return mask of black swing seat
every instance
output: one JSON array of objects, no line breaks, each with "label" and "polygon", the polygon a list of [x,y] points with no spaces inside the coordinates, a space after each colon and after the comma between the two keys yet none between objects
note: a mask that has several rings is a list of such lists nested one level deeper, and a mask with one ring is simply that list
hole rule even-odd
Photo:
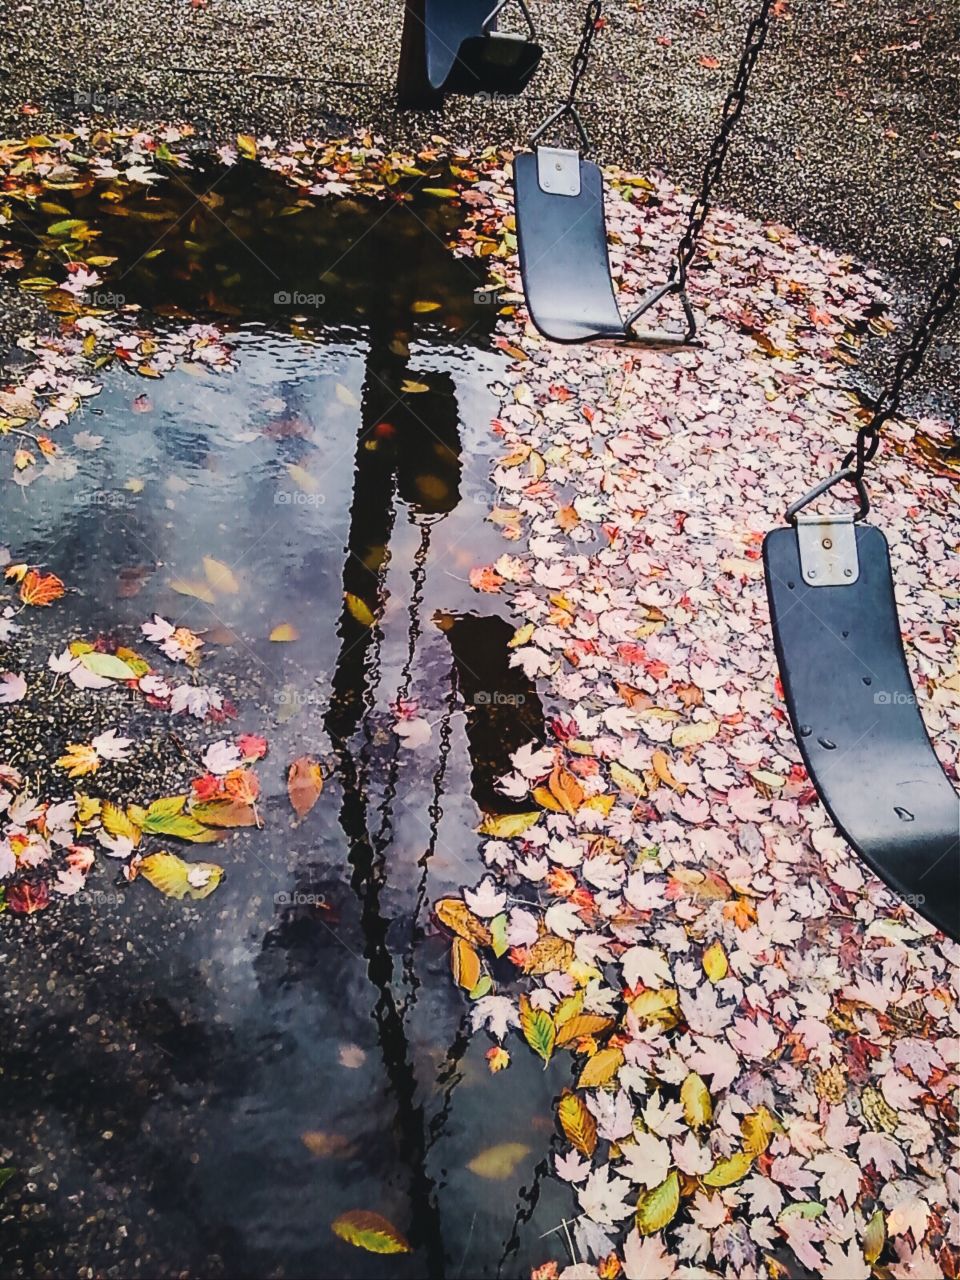
[{"label": "black swing seat", "polygon": [[493,94],[516,95],[524,89],[539,65],[543,49],[534,39],[534,27],[525,3],[519,3],[528,28],[527,35],[499,31],[496,26],[500,13],[513,0],[428,0],[424,0],[424,29],[427,79],[434,91],[472,95],[483,92]]},{"label": "black swing seat", "polygon": [[940,765],[922,720],[904,655],[886,539],[879,529],[845,517],[798,516],[796,526],[775,529],[765,537],[763,556],[777,658],[789,714],[806,768],[822,801],[843,837],[877,875],[943,932],[955,938],[960,934],[960,799]]},{"label": "black swing seat", "polygon": [[[673,347],[693,345],[695,322],[685,293],[671,282],[649,292],[626,321],[620,313],[611,273],[606,232],[603,177],[600,168],[577,151],[551,147],[538,147],[535,153],[521,153],[514,159],[514,189],[520,269],[526,302],[533,323],[544,337],[559,343],[635,343],[649,347]],[[670,292],[680,292],[686,326],[684,333],[637,330],[635,321]]]}]

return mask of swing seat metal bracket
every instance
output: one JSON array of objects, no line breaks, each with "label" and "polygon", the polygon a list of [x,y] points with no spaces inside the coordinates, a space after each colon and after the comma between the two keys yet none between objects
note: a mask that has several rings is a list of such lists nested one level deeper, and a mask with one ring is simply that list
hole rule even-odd
[{"label": "swing seat metal bracket", "polygon": [[542,146],[537,148],[537,170],[540,189],[546,194],[573,197],[580,196],[581,189],[580,153],[575,150]]},{"label": "swing seat metal bracket", "polygon": [[859,561],[854,517],[852,513],[842,513],[827,516],[797,515],[796,526],[801,573],[806,584],[811,587],[845,586],[854,584],[859,578]]},{"label": "swing seat metal bracket", "polygon": [[[696,319],[685,289],[676,279],[670,278],[667,282],[648,291],[638,306],[625,321],[625,332],[629,341],[653,348],[685,347],[698,345],[696,339]],[[670,293],[677,293],[680,299],[685,326],[683,331],[637,329],[636,322]]]}]

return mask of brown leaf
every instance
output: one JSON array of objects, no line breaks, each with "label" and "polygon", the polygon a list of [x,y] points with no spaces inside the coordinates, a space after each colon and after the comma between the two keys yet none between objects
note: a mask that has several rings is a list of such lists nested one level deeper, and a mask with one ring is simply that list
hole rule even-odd
[{"label": "brown leaf", "polygon": [[323,785],[323,777],[320,764],[311,756],[305,755],[296,759],[291,765],[288,772],[287,785],[288,794],[293,808],[298,818],[302,819],[315,805],[321,793]]}]

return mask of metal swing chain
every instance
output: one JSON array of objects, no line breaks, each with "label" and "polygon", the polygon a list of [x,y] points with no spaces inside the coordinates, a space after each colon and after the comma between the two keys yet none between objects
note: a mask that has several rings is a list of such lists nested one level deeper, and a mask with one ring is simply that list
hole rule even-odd
[{"label": "metal swing chain", "polygon": [[941,276],[925,311],[921,317],[907,346],[898,359],[891,383],[881,393],[876,403],[872,419],[859,428],[855,448],[848,453],[842,464],[842,471],[852,470],[855,477],[862,481],[866,464],[872,460],[879,449],[882,428],[898,410],[904,385],[918,370],[934,336],[960,295],[960,245],[958,245],[951,265]]},{"label": "metal swing chain", "polygon": [[686,230],[677,248],[677,259],[669,278],[681,292],[685,289],[687,272],[697,252],[698,241],[709,212],[714,188],[721,175],[732,134],[744,108],[750,77],[766,39],[775,0],[763,0],[759,11],[748,27],[746,39],[737,73],[723,106],[720,126],[714,138],[704,170],[700,191],[690,208]]},{"label": "metal swing chain", "polygon": [[583,24],[580,41],[572,62],[572,77],[566,103],[567,107],[573,107],[583,78],[588,68],[592,45],[602,14],[602,0],[589,0]]}]

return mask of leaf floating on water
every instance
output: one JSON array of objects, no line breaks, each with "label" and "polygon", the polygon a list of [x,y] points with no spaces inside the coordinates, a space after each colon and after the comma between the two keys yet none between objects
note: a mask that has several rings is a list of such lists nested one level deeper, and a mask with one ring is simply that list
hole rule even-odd
[{"label": "leaf floating on water", "polygon": [[374,626],[375,618],[367,604],[358,596],[352,593],[346,592],[343,597],[348,611],[361,625],[368,627]]},{"label": "leaf floating on water", "polygon": [[299,633],[296,627],[288,623],[282,623],[273,628],[269,636],[270,641],[277,642],[292,642],[299,639]]},{"label": "leaf floating on water", "polygon": [[287,782],[288,795],[292,806],[298,818],[303,819],[315,805],[321,793],[323,785],[323,777],[320,764],[311,756],[305,755],[296,759],[289,768]]},{"label": "leaf floating on water", "polygon": [[24,604],[37,607],[49,606],[64,595],[65,587],[60,578],[53,574],[29,570],[24,575],[20,584],[20,599]]},{"label": "leaf floating on water", "polygon": [[519,1005],[520,1026],[525,1039],[532,1049],[548,1064],[552,1055],[556,1038],[556,1028],[550,1015],[544,1010],[533,1008],[527,995],[521,995]]},{"label": "leaf floating on water", "polygon": [[480,921],[461,899],[449,898],[437,902],[434,909],[436,916],[444,925],[462,938],[479,946],[490,946],[492,938],[490,929]]},{"label": "leaf floating on water", "polygon": [[882,1252],[886,1243],[886,1226],[884,1213],[882,1209],[877,1209],[867,1224],[862,1237],[862,1248],[864,1257],[867,1263],[873,1266]]},{"label": "leaf floating on water", "polygon": [[612,762],[610,766],[610,774],[613,781],[620,789],[638,797],[644,797],[647,793],[647,786],[642,777],[616,762]]},{"label": "leaf floating on water", "polygon": [[308,1151],[316,1157],[323,1158],[346,1156],[352,1153],[355,1148],[355,1142],[345,1135],[338,1133],[329,1133],[322,1131],[308,1131],[301,1134],[301,1141]]},{"label": "leaf floating on water", "polygon": [[577,1088],[601,1088],[613,1080],[625,1060],[623,1052],[618,1048],[608,1048],[600,1050],[589,1059],[583,1069],[577,1082]]},{"label": "leaf floating on water", "polygon": [[529,1146],[516,1142],[505,1142],[491,1147],[481,1152],[465,1166],[476,1175],[491,1180],[503,1180],[511,1177],[519,1164],[530,1151]]},{"label": "leaf floating on water", "polygon": [[308,470],[297,464],[288,464],[286,470],[296,486],[304,493],[313,494],[317,493],[320,487],[319,482]]},{"label": "leaf floating on water", "polygon": [[538,821],[542,815],[540,811],[509,814],[491,815],[484,819],[478,828],[479,834],[508,839],[521,835]]},{"label": "leaf floating on water", "polygon": [[421,189],[423,194],[445,199],[450,199],[457,198],[460,193],[457,189],[449,187],[425,187]]},{"label": "leaf floating on water", "polygon": [[239,590],[239,584],[232,570],[224,563],[212,557],[203,556],[203,565],[206,578],[212,589],[216,592],[222,594],[236,594]]},{"label": "leaf floating on water", "polygon": [[663,1182],[641,1196],[638,1202],[636,1217],[636,1227],[641,1235],[648,1235],[661,1230],[671,1222],[679,1206],[679,1177],[677,1171],[673,1169]]},{"label": "leaf floating on water", "polygon": [[256,159],[258,151],[256,138],[253,135],[237,133],[236,138],[237,146],[241,155],[250,160]]},{"label": "leaf floating on water", "polygon": [[209,586],[205,582],[174,579],[169,582],[169,586],[174,592],[194,598],[210,605],[215,604],[215,597]]},{"label": "leaf floating on water", "polygon": [[569,1090],[565,1090],[558,1106],[558,1117],[564,1133],[573,1146],[583,1155],[588,1158],[592,1156],[597,1144],[597,1125],[595,1119],[580,1096]]},{"label": "leaf floating on water", "polygon": [[183,796],[165,797],[151,804],[144,815],[142,824],[143,830],[149,834],[165,835],[195,843],[210,843],[219,839],[218,833],[202,825],[195,817],[183,812],[187,797]]},{"label": "leaf floating on water", "polygon": [[440,309],[441,305],[438,301],[418,300],[412,303],[411,310],[416,314],[424,314],[433,312]]},{"label": "leaf floating on water", "polygon": [[339,402],[348,407],[359,407],[359,402],[356,396],[348,387],[338,382],[335,387],[335,395]]},{"label": "leaf floating on water", "polygon": [[429,385],[420,381],[409,379],[404,379],[401,385],[401,392],[408,394],[421,394],[429,392],[431,389]]},{"label": "leaf floating on water", "polygon": [[192,814],[202,824],[219,828],[232,829],[259,826],[256,811],[252,805],[243,803],[237,800],[215,800],[193,806]]},{"label": "leaf floating on water", "polygon": [[201,899],[208,897],[218,887],[223,875],[223,868],[216,864],[208,863],[197,863],[189,864],[175,855],[165,852],[160,852],[146,856],[140,864],[139,873],[151,884],[166,896],[179,900],[184,898]]},{"label": "leaf floating on water", "polygon": [[411,1246],[399,1231],[384,1217],[374,1211],[354,1210],[341,1215],[332,1223],[332,1229],[337,1236],[353,1246],[378,1254],[411,1253]]},{"label": "leaf floating on water", "polygon": [[473,991],[481,977],[481,964],[480,959],[476,951],[469,941],[461,937],[457,937],[454,942],[451,953],[451,966],[455,982],[469,992]]},{"label": "leaf floating on water", "polygon": [[568,1019],[558,1028],[557,1039],[557,1044],[562,1047],[588,1037],[594,1037],[602,1034],[611,1029],[614,1024],[612,1018],[594,1014],[578,1014]]}]

